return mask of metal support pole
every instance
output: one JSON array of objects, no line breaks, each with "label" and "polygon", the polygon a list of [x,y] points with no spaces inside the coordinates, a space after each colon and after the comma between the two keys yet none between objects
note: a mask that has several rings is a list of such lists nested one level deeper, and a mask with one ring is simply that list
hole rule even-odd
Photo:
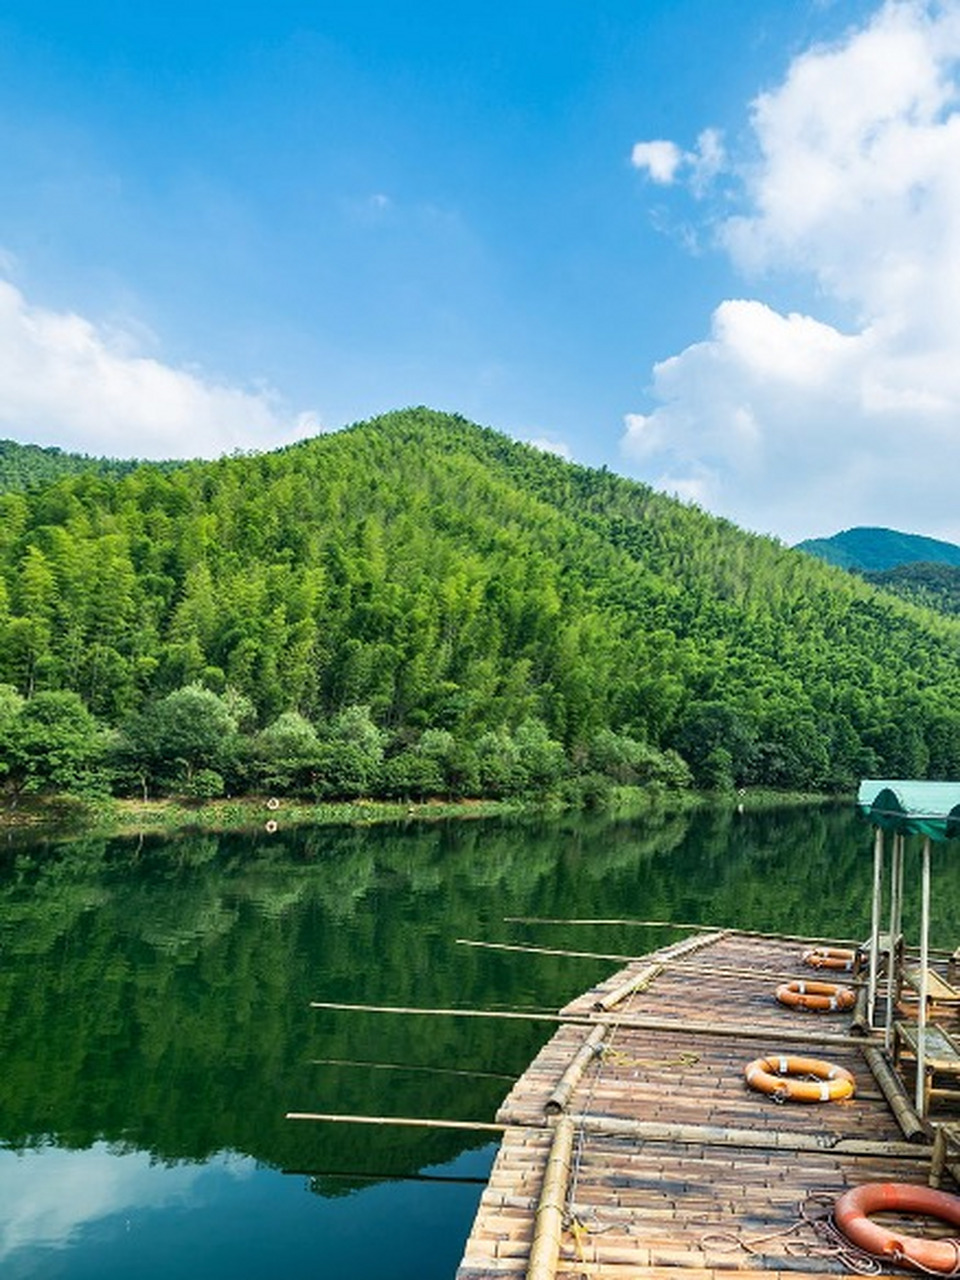
[{"label": "metal support pole", "polygon": [[922,1118],[926,1118],[925,1057],[925,1036],[927,1017],[929,938],[930,900],[930,859],[931,845],[929,837],[925,837],[923,845],[922,862],[921,934],[920,947],[920,975],[916,1093],[916,1109]]},{"label": "metal support pole", "polygon": [[897,971],[898,957],[898,943],[901,927],[904,839],[902,833],[894,833],[892,845],[890,907],[888,923],[889,935],[888,939],[887,986],[887,994],[884,1043],[887,1053],[891,1053],[893,1038],[893,1026],[895,1003],[900,976]]},{"label": "metal support pole", "polygon": [[882,886],[882,876],[884,853],[884,834],[882,828],[878,826],[874,834],[874,864],[871,924],[871,938],[869,958],[867,1008],[867,1024],[872,1030],[874,1021],[879,965],[880,925]]}]

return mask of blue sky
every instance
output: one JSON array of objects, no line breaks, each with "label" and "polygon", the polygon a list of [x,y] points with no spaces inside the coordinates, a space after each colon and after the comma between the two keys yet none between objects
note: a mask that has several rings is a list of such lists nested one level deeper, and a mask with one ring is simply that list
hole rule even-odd
[{"label": "blue sky", "polygon": [[187,456],[274,445],[413,403],[448,409],[581,461],[642,479],[786,542],[869,522],[960,540],[952,478],[960,457],[960,217],[960,13],[957,2],[801,0],[648,0],[331,3],[35,3],[7,0],[0,10],[0,436],[113,455]]}]

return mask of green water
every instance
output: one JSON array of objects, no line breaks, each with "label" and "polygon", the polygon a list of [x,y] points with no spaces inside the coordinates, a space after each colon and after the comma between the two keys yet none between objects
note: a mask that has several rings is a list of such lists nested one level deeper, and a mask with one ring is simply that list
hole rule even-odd
[{"label": "green water", "polygon": [[[489,1119],[506,1090],[549,1034],[542,1024],[321,1012],[308,1008],[311,999],[408,1005],[553,1009],[618,966],[594,960],[488,952],[455,944],[462,937],[638,954],[681,935],[668,928],[573,927],[507,924],[504,916],[651,918],[839,936],[866,936],[869,926],[870,832],[846,807],[738,814],[731,809],[644,821],[469,822],[361,830],[320,829],[256,837],[194,837],[172,842],[91,841],[13,849],[0,856],[0,1271],[6,1277],[130,1277],[308,1277],[448,1280],[454,1273],[495,1148],[470,1133],[290,1123],[288,1109]],[[957,942],[960,862],[935,857],[934,943]],[[912,893],[907,902],[908,929],[917,911]],[[399,1065],[386,1070],[341,1062]]]}]

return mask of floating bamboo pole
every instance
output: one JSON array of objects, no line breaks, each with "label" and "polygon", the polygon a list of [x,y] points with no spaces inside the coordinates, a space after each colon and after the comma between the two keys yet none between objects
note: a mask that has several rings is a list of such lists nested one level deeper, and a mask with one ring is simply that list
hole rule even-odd
[{"label": "floating bamboo pole", "polygon": [[525,1280],[554,1280],[559,1258],[575,1129],[569,1118],[563,1116],[556,1123],[534,1221],[534,1233]]},{"label": "floating bamboo pole", "polygon": [[864,1049],[864,1055],[873,1076],[885,1097],[906,1139],[911,1142],[922,1141],[927,1135],[927,1129],[911,1103],[904,1084],[892,1069],[878,1046],[871,1046]]},{"label": "floating bamboo pole", "polygon": [[628,1137],[650,1142],[724,1146],[799,1152],[818,1152],[899,1159],[930,1160],[932,1146],[925,1144],[855,1138],[822,1131],[816,1133],[784,1130],[758,1130],[726,1126],[659,1122],[571,1112],[569,1118],[575,1126],[588,1134],[612,1137]]},{"label": "floating bamboo pole", "polygon": [[605,1023],[599,1023],[585,1039],[556,1086],[544,1105],[544,1109],[547,1114],[556,1114],[564,1111],[572,1093],[582,1077],[589,1063],[597,1058],[602,1052],[603,1043],[610,1029]]},{"label": "floating bamboo pole", "polygon": [[509,1126],[503,1123],[396,1116],[380,1116],[333,1113],[288,1112],[285,1116],[287,1120],[354,1124],[380,1126],[393,1126],[487,1132],[503,1134]]}]

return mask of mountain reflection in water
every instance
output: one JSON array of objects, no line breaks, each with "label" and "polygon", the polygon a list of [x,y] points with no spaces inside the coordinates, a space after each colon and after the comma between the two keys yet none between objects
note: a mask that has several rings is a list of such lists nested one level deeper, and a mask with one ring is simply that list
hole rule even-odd
[{"label": "mountain reflection in water", "polygon": [[[315,1011],[309,1000],[439,1007],[555,1009],[616,966],[590,959],[500,953],[455,945],[457,936],[636,955],[682,935],[669,928],[505,924],[504,917],[621,917],[698,922],[825,936],[867,936],[871,874],[871,833],[847,806],[737,813],[730,805],[694,814],[627,821],[594,818],[333,829],[143,841],[84,840],[11,849],[0,858],[0,1038],[0,1262],[5,1276],[19,1277],[220,1276],[350,1276],[352,1280],[450,1280],[456,1267],[494,1151],[487,1134],[290,1123],[288,1109],[489,1120],[508,1087],[551,1032],[547,1024]],[[934,854],[934,944],[954,944],[951,903],[958,901],[958,861]],[[905,913],[908,933],[917,915],[912,883]],[[400,1070],[345,1064],[389,1063]]]}]

